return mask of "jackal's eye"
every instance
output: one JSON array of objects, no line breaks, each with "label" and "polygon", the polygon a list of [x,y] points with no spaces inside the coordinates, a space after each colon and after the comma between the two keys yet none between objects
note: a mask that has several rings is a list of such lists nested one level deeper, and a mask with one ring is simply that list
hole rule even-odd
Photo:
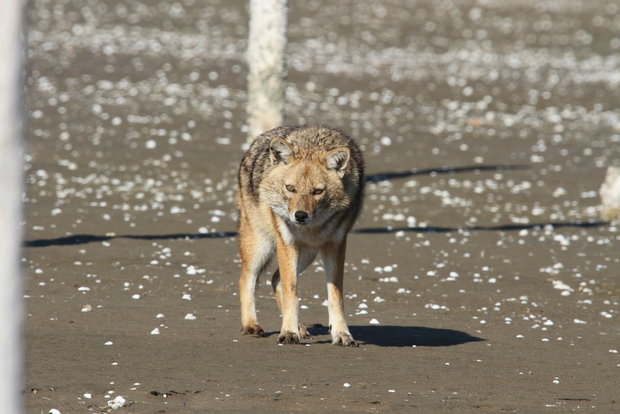
[{"label": "jackal's eye", "polygon": [[292,192],[296,192],[296,190],[294,186],[292,185],[287,185],[284,187],[288,190],[286,191]]},{"label": "jackal's eye", "polygon": [[312,195],[319,195],[323,193],[324,189],[320,188],[317,188],[312,191]]}]

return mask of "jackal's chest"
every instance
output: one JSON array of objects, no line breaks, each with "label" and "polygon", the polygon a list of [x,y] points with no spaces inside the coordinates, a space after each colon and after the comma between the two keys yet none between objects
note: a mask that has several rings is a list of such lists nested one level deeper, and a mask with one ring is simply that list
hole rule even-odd
[{"label": "jackal's chest", "polygon": [[315,248],[319,248],[327,243],[340,241],[344,237],[345,231],[340,229],[332,222],[328,222],[320,226],[314,226],[312,227],[285,223],[282,220],[279,225],[280,234],[285,242],[286,243],[291,245],[296,244],[300,244]]}]

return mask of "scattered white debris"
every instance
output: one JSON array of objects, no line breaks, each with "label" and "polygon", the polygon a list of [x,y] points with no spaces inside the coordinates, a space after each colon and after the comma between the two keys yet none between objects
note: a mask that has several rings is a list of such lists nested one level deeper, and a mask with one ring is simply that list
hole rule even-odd
[{"label": "scattered white debris", "polygon": [[347,388],[351,386],[351,384],[345,382],[343,385],[346,389]]},{"label": "scattered white debris", "polygon": [[561,280],[553,280],[552,282],[554,289],[561,290],[561,295],[564,296],[569,296],[575,290]]},{"label": "scattered white debris", "polygon": [[60,411],[54,408],[53,408],[49,410],[48,414],[63,414]]},{"label": "scattered white debris", "polygon": [[557,187],[552,194],[554,198],[557,198],[563,196],[567,194],[567,192],[564,188],[560,187]]},{"label": "scattered white debris", "polygon": [[152,335],[159,335],[160,333],[160,332],[159,328],[155,328],[149,333]]},{"label": "scattered white debris", "polygon": [[608,319],[609,319],[613,318],[613,314],[609,312],[605,311],[601,311],[603,312],[600,312],[600,315]]},{"label": "scattered white debris", "polygon": [[185,315],[184,319],[187,320],[196,320],[197,318],[193,313],[189,313]]},{"label": "scattered white debris", "polygon": [[108,407],[112,409],[118,409],[126,406],[127,402],[125,398],[121,396],[116,396],[113,400],[109,400],[107,403]]},{"label": "scattered white debris", "polygon": [[451,310],[445,305],[441,305],[433,303],[424,304],[426,309],[439,310]]},{"label": "scattered white debris", "polygon": [[399,280],[396,276],[393,276],[389,277],[380,278],[379,281],[379,282],[386,283],[398,283],[399,281]]},{"label": "scattered white debris", "polygon": [[92,312],[93,308],[92,305],[87,304],[82,307],[81,312]]},{"label": "scattered white debris", "polygon": [[191,295],[186,293],[182,295],[182,299],[185,300],[191,301],[192,299]]},{"label": "scattered white debris", "polygon": [[553,240],[559,243],[563,246],[569,246],[570,244],[570,240],[565,236],[561,234],[557,234],[553,235]]},{"label": "scattered white debris", "polygon": [[369,323],[375,325],[377,325],[381,323],[376,319],[374,318],[370,320]]},{"label": "scattered white debris", "polygon": [[586,321],[575,318],[573,321],[575,324],[587,324],[587,322]]},{"label": "scattered white debris", "polygon": [[106,346],[112,346],[113,344],[113,342],[112,341],[108,341],[103,344]]}]

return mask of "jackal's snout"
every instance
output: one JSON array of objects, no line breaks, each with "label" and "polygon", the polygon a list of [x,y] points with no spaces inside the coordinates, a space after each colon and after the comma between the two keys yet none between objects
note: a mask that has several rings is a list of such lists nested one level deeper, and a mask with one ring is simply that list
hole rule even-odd
[{"label": "jackal's snout", "polygon": [[298,224],[306,224],[304,223],[308,220],[309,216],[307,212],[302,210],[297,210],[294,214],[295,219]]}]

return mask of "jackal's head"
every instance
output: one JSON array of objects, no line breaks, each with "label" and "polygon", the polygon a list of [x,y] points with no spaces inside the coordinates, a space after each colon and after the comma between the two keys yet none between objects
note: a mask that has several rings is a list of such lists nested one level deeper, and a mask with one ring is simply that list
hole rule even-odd
[{"label": "jackal's head", "polygon": [[351,194],[347,193],[343,180],[350,157],[350,150],[346,147],[327,150],[319,148],[295,148],[282,139],[274,138],[270,144],[270,156],[273,167],[268,176],[263,194],[266,198],[274,212],[288,222],[296,225],[319,226],[323,224],[337,212],[346,209],[351,202]]}]

